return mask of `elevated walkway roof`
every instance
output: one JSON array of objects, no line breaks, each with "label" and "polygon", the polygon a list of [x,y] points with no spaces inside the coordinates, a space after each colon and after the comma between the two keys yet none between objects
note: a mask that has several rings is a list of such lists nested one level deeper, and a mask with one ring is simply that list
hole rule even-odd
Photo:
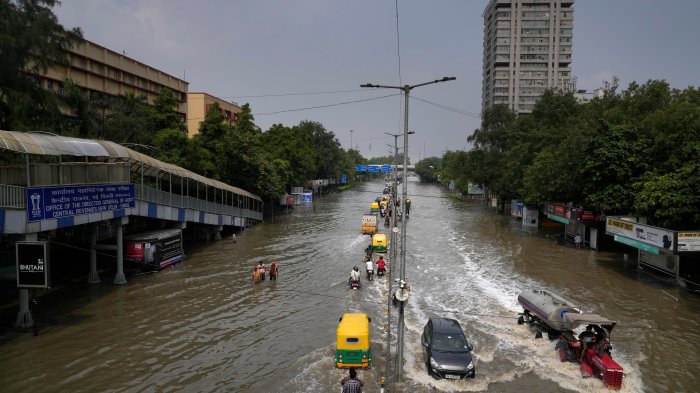
[{"label": "elevated walkway roof", "polygon": [[[143,164],[151,168],[156,172],[159,171],[186,178],[220,189],[229,191],[261,201],[260,197],[245,190],[203,176],[175,165],[163,162],[114,142],[62,136],[44,132],[34,131],[29,132],[7,131],[0,130],[0,148],[23,154],[38,155],[89,157],[119,159],[134,164]],[[145,174],[149,174],[149,170],[145,170]]]}]

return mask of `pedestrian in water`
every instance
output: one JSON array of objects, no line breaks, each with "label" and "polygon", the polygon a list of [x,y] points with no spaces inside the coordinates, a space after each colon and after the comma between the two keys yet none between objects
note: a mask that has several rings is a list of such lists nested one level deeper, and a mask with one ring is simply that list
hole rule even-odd
[{"label": "pedestrian in water", "polygon": [[254,267],[253,269],[252,280],[255,284],[256,283],[260,282],[260,277],[259,272],[257,267]]},{"label": "pedestrian in water", "polygon": [[272,261],[269,270],[269,277],[270,281],[276,281],[276,280],[278,273],[278,269],[277,265],[275,261]]},{"label": "pedestrian in water", "polygon": [[578,232],[575,236],[574,241],[575,245],[577,249],[581,249],[582,243],[582,238]]},{"label": "pedestrian in water", "polygon": [[265,273],[266,269],[264,264],[263,261],[260,261],[258,267],[257,267],[259,275],[260,275],[260,280],[263,281],[265,280]]},{"label": "pedestrian in water", "polygon": [[364,386],[363,381],[357,378],[357,374],[355,368],[350,368],[349,372],[349,376],[343,378],[340,383],[343,386],[342,393],[362,393],[362,387]]}]

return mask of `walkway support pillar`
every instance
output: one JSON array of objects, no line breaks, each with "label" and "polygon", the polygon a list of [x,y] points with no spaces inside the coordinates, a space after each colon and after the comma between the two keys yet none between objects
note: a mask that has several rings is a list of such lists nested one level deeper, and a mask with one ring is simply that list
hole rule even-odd
[{"label": "walkway support pillar", "polygon": [[96,284],[101,282],[99,275],[97,271],[96,263],[97,255],[97,251],[95,247],[97,242],[97,236],[98,228],[97,223],[92,223],[90,226],[90,270],[88,278],[88,284]]},{"label": "walkway support pillar", "polygon": [[117,242],[116,246],[117,264],[117,272],[114,279],[113,284],[118,285],[122,285],[127,283],[124,273],[123,264],[123,225],[128,224],[128,218],[124,217],[116,220],[117,228]]},{"label": "walkway support pillar", "polygon": [[[27,328],[32,327],[34,323],[30,308],[29,299],[29,289],[23,288],[19,290],[19,309],[16,321],[15,326],[19,328]],[[27,241],[37,241],[38,239],[37,233],[29,233],[31,234],[26,234],[24,240]]]}]

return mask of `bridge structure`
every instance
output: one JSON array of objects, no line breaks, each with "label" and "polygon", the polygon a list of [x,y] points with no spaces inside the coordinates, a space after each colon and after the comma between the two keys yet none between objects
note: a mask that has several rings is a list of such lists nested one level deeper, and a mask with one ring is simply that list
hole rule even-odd
[{"label": "bridge structure", "polygon": [[[90,270],[87,282],[94,283],[100,282],[96,266],[96,253],[98,249],[116,250],[116,273],[113,284],[126,284],[123,266],[123,238],[126,233],[155,227],[184,229],[188,227],[207,238],[220,238],[220,233],[226,226],[241,230],[263,221],[263,202],[260,197],[247,191],[197,174],[177,166],[163,162],[114,142],[61,136],[40,132],[0,131],[0,234],[5,244],[27,241],[62,239],[76,243],[86,240],[90,245]],[[20,289],[20,309],[17,321],[17,326],[26,327],[33,324],[29,310],[27,289]],[[98,241],[115,239],[114,244],[98,244]],[[53,260],[51,264],[71,262]]]}]

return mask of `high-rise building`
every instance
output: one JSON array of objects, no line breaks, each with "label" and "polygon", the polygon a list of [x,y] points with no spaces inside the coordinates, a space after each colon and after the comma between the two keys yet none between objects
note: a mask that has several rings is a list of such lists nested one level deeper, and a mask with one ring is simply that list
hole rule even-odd
[{"label": "high-rise building", "polygon": [[496,104],[507,104],[510,109],[517,113],[530,113],[536,102],[547,88],[558,88],[571,92],[574,88],[571,74],[574,0],[490,0],[483,13],[484,23],[482,106],[482,110]]}]

